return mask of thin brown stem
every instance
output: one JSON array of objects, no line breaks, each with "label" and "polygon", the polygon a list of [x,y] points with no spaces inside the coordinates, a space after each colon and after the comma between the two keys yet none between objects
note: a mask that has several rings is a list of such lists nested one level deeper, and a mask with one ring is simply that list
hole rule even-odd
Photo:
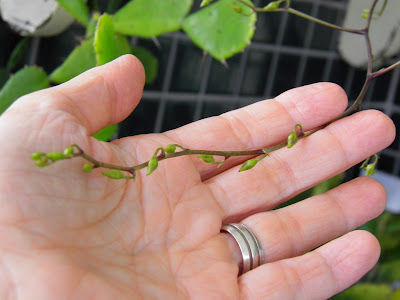
[{"label": "thin brown stem", "polygon": [[399,66],[400,66],[400,60],[395,63],[385,68],[380,69],[380,70],[375,72],[371,74],[374,79],[394,69]]}]

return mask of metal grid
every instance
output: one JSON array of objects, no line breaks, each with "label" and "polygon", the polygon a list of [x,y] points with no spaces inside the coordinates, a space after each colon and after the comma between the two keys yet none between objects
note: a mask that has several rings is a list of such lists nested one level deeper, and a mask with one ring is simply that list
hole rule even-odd
[{"label": "metal grid", "polygon": [[[350,101],[354,100],[365,78],[365,72],[348,66],[339,56],[336,50],[339,35],[337,31],[317,25],[286,13],[258,14],[257,28],[253,41],[241,54],[235,56],[227,61],[229,69],[201,52],[183,32],[177,32],[159,37],[160,49],[150,40],[132,39],[132,44],[147,46],[159,60],[160,68],[157,80],[145,88],[142,101],[133,114],[121,124],[120,136],[169,130],[202,118],[215,115],[265,99],[271,98],[290,88],[320,81],[336,82],[343,87],[349,96]],[[399,83],[400,69],[398,68],[373,82],[366,97],[364,108],[373,108],[381,110],[391,117],[400,129],[400,94]],[[343,21],[348,0],[293,0],[292,6],[313,16],[338,24]],[[381,154],[382,158],[378,168],[400,177],[400,141],[398,137],[395,142]],[[32,44],[28,64],[47,64],[47,54],[41,54],[46,60],[40,58],[40,53],[46,51],[47,45],[41,45],[41,41],[37,37]],[[268,1],[255,0],[256,5],[265,5]],[[199,6],[200,0],[195,0],[194,9]]]}]

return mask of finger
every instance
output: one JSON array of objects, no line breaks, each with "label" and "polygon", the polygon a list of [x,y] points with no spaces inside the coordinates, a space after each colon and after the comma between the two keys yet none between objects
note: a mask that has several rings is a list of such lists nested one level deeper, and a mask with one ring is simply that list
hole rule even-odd
[{"label": "finger", "polygon": [[109,125],[118,123],[127,117],[133,110],[139,102],[141,97],[144,84],[144,72],[143,67],[138,59],[131,55],[125,55],[107,64],[92,69],[65,83],[52,88],[40,91],[26,96],[15,102],[9,113],[16,112],[17,114],[23,112],[28,111],[33,114],[64,111],[74,118],[87,129],[90,135]]},{"label": "finger", "polygon": [[[165,134],[184,146],[193,149],[228,150],[245,150],[263,148],[280,143],[287,138],[296,123],[301,123],[305,130],[311,129],[324,124],[340,115],[347,106],[347,96],[339,86],[331,83],[318,83],[290,90],[271,100],[262,101],[222,115],[217,117],[208,118],[165,133]],[[215,170],[215,166],[202,163],[196,158],[197,165],[201,173],[210,170]],[[218,170],[222,170],[226,167],[222,165]]]},{"label": "finger", "polygon": [[[256,214],[247,218],[242,221],[259,239],[264,252],[264,262],[271,262],[300,255],[305,253],[364,224],[380,215],[385,208],[386,200],[386,193],[384,187],[374,179],[366,177],[361,177],[342,185],[324,194],[315,196],[292,205],[276,210]],[[229,240],[234,245],[235,240]]]},{"label": "finger", "polygon": [[378,260],[380,251],[379,244],[375,237],[370,233],[363,231],[355,231],[348,234],[302,256],[263,265],[239,277],[239,286],[242,299],[248,299],[326,299],[342,291],[352,285],[374,266]]},{"label": "finger", "polygon": [[246,216],[256,212],[270,209],[287,200],[304,190],[345,170],[391,144],[395,136],[395,130],[392,120],[382,113],[377,111],[364,111],[338,121],[306,138],[299,141],[293,149],[284,148],[274,152],[268,157],[258,163],[256,167],[246,172],[238,173],[238,166],[208,180],[208,184],[217,200],[223,208],[229,221],[242,219]]}]

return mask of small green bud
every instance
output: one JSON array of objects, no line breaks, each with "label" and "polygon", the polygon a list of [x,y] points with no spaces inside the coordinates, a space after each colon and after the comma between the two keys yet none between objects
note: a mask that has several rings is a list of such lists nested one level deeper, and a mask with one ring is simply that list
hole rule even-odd
[{"label": "small green bud", "polygon": [[366,172],[366,176],[370,176],[376,174],[375,165],[373,164],[368,164],[364,169]]},{"label": "small green bud", "polygon": [[36,160],[36,163],[35,161],[36,166],[40,168],[44,167],[48,165],[48,163],[42,160]]},{"label": "small green bud", "polygon": [[298,141],[298,139],[296,131],[294,131],[288,136],[287,145],[288,143],[287,147],[290,148],[294,146]]},{"label": "small green bud", "polygon": [[370,11],[367,9],[363,9],[363,11],[361,15],[362,18],[367,19],[368,19]]},{"label": "small green bud", "polygon": [[219,164],[217,165],[224,163],[225,161],[226,160],[218,162],[217,162],[212,155],[199,155],[198,157],[202,159],[204,162],[214,164]]},{"label": "small green bud", "polygon": [[46,154],[43,153],[43,156],[42,154],[38,160],[37,158],[35,162],[36,166],[40,167],[44,167],[49,165],[53,162],[49,162],[48,158],[47,158]]},{"label": "small green bud", "polygon": [[200,7],[202,7],[206,6],[212,2],[214,0],[203,0],[200,5]]},{"label": "small green bud", "polygon": [[117,170],[111,170],[103,172],[103,176],[104,175],[112,179],[124,179],[125,177],[122,173],[121,171]]},{"label": "small green bud", "polygon": [[215,160],[213,156],[211,155],[200,155],[197,157],[201,158],[204,162],[209,163],[215,163]]},{"label": "small green bud", "polygon": [[369,163],[369,159],[370,160],[372,156],[367,158],[363,163],[360,168],[366,171],[366,176],[370,176],[376,174],[376,172],[375,168],[378,162],[379,158],[380,157],[376,154],[374,154],[374,161],[373,163]]},{"label": "small green bud", "polygon": [[66,157],[63,153],[57,152],[51,152],[47,154],[46,153],[47,158],[53,160],[51,161],[56,161],[61,160],[66,158]]},{"label": "small green bud", "polygon": [[157,169],[158,165],[158,160],[156,156],[153,156],[148,163],[147,171],[147,175],[149,175],[155,171]]},{"label": "small green bud", "polygon": [[176,145],[172,144],[168,145],[164,148],[164,150],[167,154],[168,153],[174,153],[176,149]]},{"label": "small green bud", "polygon": [[69,146],[65,148],[64,153],[65,156],[72,156],[74,153],[73,147],[71,146]]},{"label": "small green bud", "polygon": [[45,154],[46,153],[36,152],[31,155],[31,159],[37,161],[37,160],[41,160],[43,156],[44,158]]},{"label": "small green bud", "polygon": [[242,7],[239,5],[231,4],[230,6],[234,11],[238,13],[242,13]]},{"label": "small green bud", "polygon": [[252,159],[248,160],[243,164],[239,170],[239,172],[240,172],[252,169],[258,162],[258,160],[256,159]]},{"label": "small green bud", "polygon": [[91,164],[87,163],[88,164],[83,165],[82,170],[84,172],[89,173],[93,170],[93,166]]},{"label": "small green bud", "polygon": [[274,11],[279,8],[279,6],[281,1],[275,1],[271,2],[263,8],[263,11]]},{"label": "small green bud", "polygon": [[287,142],[287,147],[289,148],[293,147],[298,141],[297,128],[298,126],[300,130],[300,133],[302,133],[302,126],[300,124],[296,124],[292,132],[288,137]]}]

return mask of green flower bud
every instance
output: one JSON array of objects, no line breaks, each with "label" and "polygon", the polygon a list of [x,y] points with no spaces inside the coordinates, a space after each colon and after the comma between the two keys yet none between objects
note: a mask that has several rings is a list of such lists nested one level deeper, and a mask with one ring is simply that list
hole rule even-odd
[{"label": "green flower bud", "polygon": [[88,164],[83,165],[82,170],[84,172],[89,173],[93,170],[93,166],[91,164],[87,163]]},{"label": "green flower bud", "polygon": [[65,156],[72,156],[74,153],[73,147],[71,146],[69,146],[65,148],[64,153]]},{"label": "green flower bud", "polygon": [[373,164],[368,164],[364,169],[366,172],[366,176],[370,176],[376,174],[375,165]]},{"label": "green flower bud", "polygon": [[37,161],[37,160],[41,160],[43,156],[44,158],[45,154],[46,153],[36,152],[31,155],[31,159]]},{"label": "green flower bud", "polygon": [[242,7],[239,5],[231,4],[230,6],[234,11],[238,13],[242,13]]},{"label": "green flower bud", "polygon": [[164,150],[167,154],[168,153],[174,153],[176,149],[176,145],[172,144],[168,145],[164,148]]},{"label": "green flower bud", "polygon": [[37,167],[41,168],[46,166],[49,164],[46,162],[41,161],[43,160],[36,160],[35,164],[36,164]]},{"label": "green flower bud", "polygon": [[288,136],[287,145],[288,143],[287,147],[290,148],[294,146],[298,141],[298,139],[296,131],[294,131]]},{"label": "green flower bud", "polygon": [[372,156],[367,158],[363,163],[360,168],[366,171],[366,176],[370,176],[376,174],[376,172],[375,168],[377,165],[379,158],[380,157],[376,154],[374,154],[374,161],[373,163],[369,163],[369,159],[370,160]]},{"label": "green flower bud", "polygon": [[363,9],[363,11],[361,15],[362,18],[367,19],[368,19],[370,11],[369,9]]},{"label": "green flower bud", "polygon": [[202,159],[204,162],[208,163],[215,164],[219,165],[224,163],[226,159],[222,161],[215,161],[214,157],[211,155],[199,155],[198,157]]},{"label": "green flower bud", "polygon": [[206,6],[212,2],[214,0],[203,0],[200,5],[200,7],[202,7]]},{"label": "green flower bud", "polygon": [[275,1],[271,2],[263,8],[263,11],[274,11],[279,8],[280,2],[281,1]]},{"label": "green flower bud", "polygon": [[111,170],[103,172],[103,176],[104,175],[112,179],[124,179],[125,177],[122,173],[121,171],[117,170]]},{"label": "green flower bud", "polygon": [[240,172],[252,169],[258,162],[258,160],[256,159],[251,159],[247,161],[241,166],[241,168],[239,169],[239,173]]},{"label": "green flower bud", "polygon": [[66,158],[66,157],[63,153],[57,152],[51,152],[46,155],[48,159],[52,159],[50,160],[55,161],[61,160]]},{"label": "green flower bud", "polygon": [[147,171],[147,175],[149,175],[155,171],[157,169],[158,165],[158,160],[156,156],[153,156],[148,163]]},{"label": "green flower bud", "polygon": [[287,143],[287,147],[289,148],[293,147],[298,141],[297,128],[298,126],[300,130],[300,133],[302,133],[302,126],[300,124],[296,124],[292,132],[288,137]]}]

